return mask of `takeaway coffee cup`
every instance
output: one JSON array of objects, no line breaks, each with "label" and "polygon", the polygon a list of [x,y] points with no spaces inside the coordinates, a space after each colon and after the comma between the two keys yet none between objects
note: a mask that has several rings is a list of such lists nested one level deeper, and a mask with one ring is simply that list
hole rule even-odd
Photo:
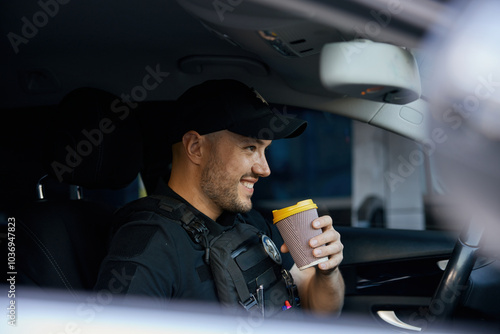
[{"label": "takeaway coffee cup", "polygon": [[309,246],[309,240],[314,237],[322,233],[321,229],[314,229],[311,222],[318,217],[317,205],[310,199],[299,202],[295,205],[278,210],[273,210],[273,222],[277,227],[295,262],[299,269],[302,270],[328,260],[328,257],[318,258],[314,257],[312,252],[313,248]]}]

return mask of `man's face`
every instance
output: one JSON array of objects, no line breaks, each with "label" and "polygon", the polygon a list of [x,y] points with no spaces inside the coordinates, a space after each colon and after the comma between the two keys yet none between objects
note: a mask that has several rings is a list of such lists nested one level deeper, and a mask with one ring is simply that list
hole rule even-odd
[{"label": "man's face", "polygon": [[221,210],[240,213],[249,211],[252,207],[251,197],[254,191],[254,184],[258,181],[259,177],[266,177],[270,175],[270,170],[265,155],[266,148],[271,144],[271,140],[263,140],[255,139],[243,136],[227,131],[221,131],[210,135],[210,154],[202,172],[201,183],[201,188],[205,195]]}]

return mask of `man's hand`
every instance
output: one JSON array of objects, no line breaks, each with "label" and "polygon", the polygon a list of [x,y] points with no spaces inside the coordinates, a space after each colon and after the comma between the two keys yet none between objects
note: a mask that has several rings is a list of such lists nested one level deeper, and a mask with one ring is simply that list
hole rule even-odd
[{"label": "man's hand", "polygon": [[[333,227],[332,217],[328,216],[323,216],[313,220],[312,225],[314,229],[323,229],[321,234],[309,240],[309,244],[313,249],[313,255],[318,258],[328,256],[328,261],[323,262],[313,268],[311,267],[301,271],[294,265],[290,271],[298,288],[302,304],[305,309],[315,310],[320,313],[339,313],[342,307],[344,298],[344,283],[338,267],[343,259],[343,245],[340,240],[340,235]],[[284,253],[289,251],[287,246],[283,244],[280,250]]]},{"label": "man's hand", "polygon": [[[333,222],[331,216],[323,216],[316,219],[312,223],[312,227],[316,229],[322,229],[322,233],[319,235],[309,240],[309,244],[313,249],[313,255],[319,258],[328,256],[329,260],[318,265],[320,272],[328,273],[336,269],[343,259],[343,249],[344,247],[340,240],[340,235],[333,227]],[[283,244],[280,250],[284,253],[289,251],[287,246]]]}]

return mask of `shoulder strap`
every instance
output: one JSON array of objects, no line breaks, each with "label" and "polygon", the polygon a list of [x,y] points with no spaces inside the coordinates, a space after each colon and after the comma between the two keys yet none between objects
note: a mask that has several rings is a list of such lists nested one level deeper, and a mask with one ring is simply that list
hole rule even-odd
[{"label": "shoulder strap", "polygon": [[[186,204],[174,198],[163,196],[149,196],[159,201],[157,205],[162,214],[170,216],[174,214],[176,223],[179,219],[183,227],[195,242],[202,244],[205,248],[205,261],[208,265],[210,261],[210,249],[212,245],[224,235],[222,228],[215,228],[218,232],[210,231],[204,224],[190,209]],[[235,288],[239,298],[239,303],[247,310],[252,309],[258,302],[252,293],[250,293],[243,275],[236,262],[233,260],[226,263],[227,267],[226,269],[234,282]],[[253,226],[245,225],[239,225],[240,229],[255,229]]]},{"label": "shoulder strap", "polygon": [[205,255],[204,260],[207,265],[210,261],[210,249],[212,244],[224,231],[224,229],[216,223],[210,224],[209,229],[206,225],[196,214],[191,207],[179,200],[171,197],[153,195],[149,198],[156,201],[156,207],[154,211],[173,220],[184,228],[193,241],[201,245],[205,248]]},{"label": "shoulder strap", "polygon": [[[165,217],[183,227],[193,241],[201,245],[206,249],[205,260],[208,264],[209,258],[209,248],[211,239],[213,239],[212,232],[212,225],[210,231],[203,221],[192,211],[188,205],[177,199],[171,197],[159,195],[152,195],[133,201],[118,211],[115,215],[116,219],[114,229],[115,231],[129,221],[128,217],[135,212],[153,212]],[[222,227],[214,226],[215,233],[222,233]]]},{"label": "shoulder strap", "polygon": [[196,243],[202,243],[202,239],[210,232],[203,222],[190,210],[186,204],[172,197],[160,196],[152,195],[150,198],[157,200],[155,211],[163,215],[176,221],[176,222],[180,221],[181,225]]}]

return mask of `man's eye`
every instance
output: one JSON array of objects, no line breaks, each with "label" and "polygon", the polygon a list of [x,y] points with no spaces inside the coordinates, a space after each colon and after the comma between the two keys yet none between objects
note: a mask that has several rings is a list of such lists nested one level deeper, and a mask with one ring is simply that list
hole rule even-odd
[{"label": "man's eye", "polygon": [[253,152],[257,149],[256,146],[247,146],[245,149],[250,151]]}]

